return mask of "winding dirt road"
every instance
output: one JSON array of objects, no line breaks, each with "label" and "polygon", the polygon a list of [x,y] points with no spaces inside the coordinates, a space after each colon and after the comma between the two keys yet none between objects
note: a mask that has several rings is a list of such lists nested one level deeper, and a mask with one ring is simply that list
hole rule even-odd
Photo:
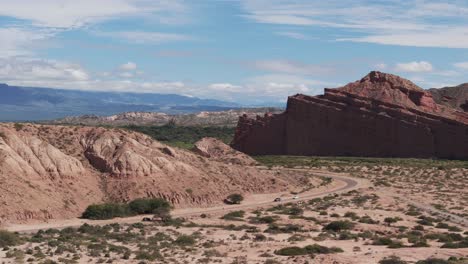
[{"label": "winding dirt road", "polygon": [[[183,217],[187,218],[204,214],[216,215],[217,214],[224,214],[231,211],[256,209],[276,204],[304,201],[314,198],[322,197],[331,194],[337,194],[347,192],[368,186],[371,184],[365,179],[354,178],[341,174],[319,171],[307,170],[317,176],[331,177],[333,180],[331,184],[317,188],[311,190],[300,194],[299,199],[292,199],[292,195],[288,193],[280,193],[253,195],[249,196],[241,205],[221,205],[204,208],[184,208],[175,210],[170,214],[174,217]],[[42,229],[48,229],[50,228],[61,229],[69,227],[78,227],[86,223],[93,225],[104,225],[113,223],[128,224],[140,222],[145,217],[150,217],[153,215],[139,215],[139,216],[124,218],[118,218],[107,220],[90,220],[84,219],[54,220],[46,223],[28,224],[12,224],[5,226],[6,230],[14,232],[27,233],[32,233]],[[277,202],[272,201],[277,197],[282,197],[282,202]],[[291,171],[299,171],[303,169],[287,169]]]}]

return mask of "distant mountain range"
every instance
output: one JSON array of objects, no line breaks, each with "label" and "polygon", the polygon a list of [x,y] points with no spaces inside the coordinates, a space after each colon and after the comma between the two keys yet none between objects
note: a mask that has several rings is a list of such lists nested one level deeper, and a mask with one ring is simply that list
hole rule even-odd
[{"label": "distant mountain range", "polygon": [[52,124],[77,125],[86,125],[97,126],[101,125],[114,126],[137,125],[145,125],[160,126],[172,123],[181,126],[221,126],[234,127],[236,126],[240,116],[245,115],[254,118],[258,115],[263,116],[267,113],[280,113],[285,109],[272,107],[270,108],[241,108],[222,111],[207,111],[185,114],[170,114],[155,112],[129,112],[108,116],[87,115],[67,117],[50,121],[44,121],[44,123]]},{"label": "distant mountain range", "polygon": [[171,94],[148,94],[134,93],[100,92],[57,89],[30,87],[24,87],[10,86],[6,84],[0,84],[0,121],[27,121],[48,120],[66,117],[66,116],[89,115],[111,115],[124,112],[160,112],[172,114],[190,113],[204,111],[221,111],[241,107],[241,105],[236,103]]}]

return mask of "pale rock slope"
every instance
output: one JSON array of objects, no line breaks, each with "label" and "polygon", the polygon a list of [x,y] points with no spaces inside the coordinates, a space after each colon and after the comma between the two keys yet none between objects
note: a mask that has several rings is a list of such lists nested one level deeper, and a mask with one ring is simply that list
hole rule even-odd
[{"label": "pale rock slope", "polygon": [[[219,203],[230,193],[239,192],[244,194],[273,192],[289,190],[289,184],[267,172],[262,172],[253,167],[237,165],[233,162],[229,163],[219,157],[212,158],[167,146],[156,141],[145,135],[120,129],[109,129],[92,127],[52,126],[27,124],[23,126],[11,124],[0,124],[0,223],[76,217],[90,204],[111,201],[126,201],[140,197],[164,197],[177,207],[202,206]],[[236,154],[226,160],[237,160],[236,152],[225,150],[224,155]]]}]

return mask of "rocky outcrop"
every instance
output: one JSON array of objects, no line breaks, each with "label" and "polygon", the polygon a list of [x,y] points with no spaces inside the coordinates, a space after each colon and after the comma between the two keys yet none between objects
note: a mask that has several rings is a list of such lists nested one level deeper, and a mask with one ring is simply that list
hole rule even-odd
[{"label": "rocky outcrop", "polygon": [[232,164],[252,166],[258,164],[255,160],[249,156],[232,148],[220,140],[213,138],[203,138],[194,144],[192,151],[204,157],[228,164]]},{"label": "rocky outcrop", "polygon": [[409,81],[394,75],[377,72],[372,72],[362,79],[337,89],[325,89],[325,94],[318,96],[297,95],[289,97],[287,109],[284,113],[259,117],[252,119],[245,116],[240,117],[232,145],[236,149],[248,154],[259,155],[272,154],[305,155],[348,156],[400,157],[468,159],[468,114],[436,103],[431,94]]},{"label": "rocky outcrop", "polygon": [[[141,197],[163,197],[177,207],[198,206],[221,203],[227,195],[236,192],[247,194],[290,190],[291,185],[272,174],[245,165],[227,164],[221,157],[222,153],[213,151],[211,147],[219,144],[208,145],[207,152],[218,155],[214,158],[201,156],[191,152],[166,146],[145,135],[124,130],[92,127],[0,124],[0,223],[7,221],[28,221],[33,219],[69,218],[79,216],[89,204],[111,201],[126,201]],[[223,153],[237,153],[227,149],[224,144]]]},{"label": "rocky outcrop", "polygon": [[454,108],[460,111],[468,112],[468,83],[466,83],[461,85],[453,87],[448,87],[437,89],[430,89],[429,91],[432,95],[435,101],[439,104]]}]

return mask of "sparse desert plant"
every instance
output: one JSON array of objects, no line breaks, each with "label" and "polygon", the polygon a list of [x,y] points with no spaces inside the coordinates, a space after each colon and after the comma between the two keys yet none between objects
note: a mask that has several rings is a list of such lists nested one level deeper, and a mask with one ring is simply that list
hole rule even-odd
[{"label": "sparse desert plant", "polygon": [[277,250],[274,252],[276,255],[287,256],[311,255],[314,254],[324,254],[339,253],[344,251],[341,248],[333,247],[330,248],[316,244],[312,244],[314,245],[309,245],[302,248],[300,247],[288,247]]},{"label": "sparse desert plant", "polygon": [[408,262],[402,260],[397,256],[389,256],[391,257],[386,257],[378,262],[380,263],[378,264],[407,264]]},{"label": "sparse desert plant", "polygon": [[427,258],[429,259],[423,260],[416,262],[416,264],[450,264],[450,262],[446,260],[442,259],[434,258]]},{"label": "sparse desert plant", "polygon": [[396,223],[401,220],[399,219],[401,218],[393,217],[386,217],[384,220],[385,223],[389,226],[391,226],[391,224]]},{"label": "sparse desert plant", "polygon": [[230,212],[221,217],[221,219],[235,221],[242,221],[245,214],[245,211],[232,211],[234,212]]},{"label": "sparse desert plant", "polygon": [[174,242],[176,245],[185,247],[189,246],[193,246],[196,242],[196,239],[192,236],[186,235],[182,235],[178,237]]},{"label": "sparse desert plant", "polygon": [[227,197],[225,201],[230,204],[240,204],[244,199],[244,198],[241,194],[235,193],[236,194],[232,194]]},{"label": "sparse desert plant", "polygon": [[7,247],[14,246],[18,245],[21,241],[20,237],[17,234],[3,230],[0,230],[0,247],[2,248]]},{"label": "sparse desert plant", "polygon": [[324,230],[329,231],[339,232],[345,230],[349,230],[353,228],[355,224],[349,221],[345,220],[346,221],[334,221],[330,223],[323,228]]},{"label": "sparse desert plant", "polygon": [[84,213],[82,214],[82,218],[88,219],[97,220],[111,219],[117,217],[123,217],[133,215],[131,211],[128,206],[124,204],[107,203],[105,204],[97,204],[88,206]]},{"label": "sparse desert plant", "polygon": [[146,199],[140,198],[141,199],[136,199],[130,202],[129,205],[130,210],[136,214],[154,214],[156,211],[160,214],[169,213],[171,206],[166,200],[159,198],[150,199]]},{"label": "sparse desert plant", "polygon": [[14,127],[16,131],[20,131],[24,128],[24,124],[19,123],[15,123],[14,126]]}]

